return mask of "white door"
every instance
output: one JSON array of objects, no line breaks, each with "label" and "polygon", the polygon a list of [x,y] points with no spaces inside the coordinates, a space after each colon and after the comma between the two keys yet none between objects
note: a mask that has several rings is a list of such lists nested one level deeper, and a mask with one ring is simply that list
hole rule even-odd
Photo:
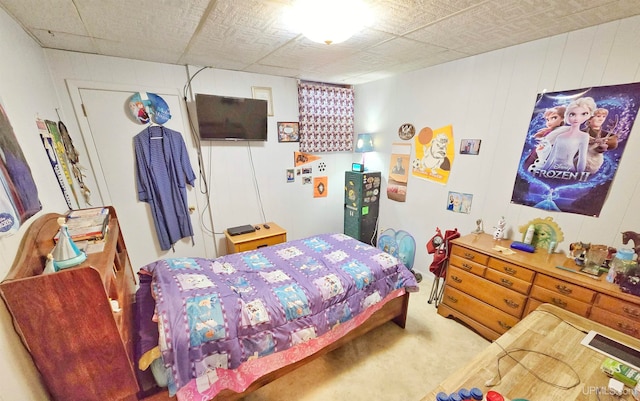
[{"label": "white door", "polygon": [[[200,215],[195,192],[191,187],[188,191],[189,205],[196,208],[191,217],[194,230],[195,248],[190,238],[185,238],[175,244],[175,251],[162,251],[157,240],[154,223],[148,204],[138,201],[137,193],[133,137],[147,127],[135,122],[129,115],[128,100],[136,91],[78,88],[79,99],[72,99],[77,110],[76,102],[81,101],[86,115],[85,125],[80,124],[91,165],[97,178],[101,201],[106,205],[113,205],[118,215],[134,271],[146,264],[160,258],[170,257],[197,256],[205,257],[205,246],[198,219]],[[183,133],[188,149],[192,149],[189,133],[185,135],[179,95],[154,92],[161,96],[168,104],[172,117],[164,126]],[[191,155],[191,165],[197,175],[197,160]]]}]

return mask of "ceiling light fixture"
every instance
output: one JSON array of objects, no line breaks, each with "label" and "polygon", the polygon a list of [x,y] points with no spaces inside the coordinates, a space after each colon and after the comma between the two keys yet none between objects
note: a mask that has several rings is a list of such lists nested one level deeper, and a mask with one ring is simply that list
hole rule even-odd
[{"label": "ceiling light fixture", "polygon": [[309,39],[318,43],[335,44],[343,42],[372,22],[372,15],[367,5],[361,0],[298,0],[290,11],[289,19],[293,25]]}]

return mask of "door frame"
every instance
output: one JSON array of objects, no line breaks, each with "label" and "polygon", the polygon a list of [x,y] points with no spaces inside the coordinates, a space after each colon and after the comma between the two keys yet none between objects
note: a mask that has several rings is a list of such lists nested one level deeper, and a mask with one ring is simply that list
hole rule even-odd
[{"label": "door frame", "polygon": [[81,94],[81,90],[85,89],[90,90],[101,90],[119,92],[131,92],[131,94],[138,92],[149,92],[161,95],[177,96],[179,100],[183,127],[183,132],[191,134],[188,119],[188,113],[186,113],[186,105],[178,89],[161,88],[127,84],[118,84],[90,81],[65,79],[65,81],[73,109],[88,156],[88,162],[96,182],[98,195],[100,204],[107,205],[113,204],[110,196],[107,183],[102,168],[88,118],[85,114]]}]

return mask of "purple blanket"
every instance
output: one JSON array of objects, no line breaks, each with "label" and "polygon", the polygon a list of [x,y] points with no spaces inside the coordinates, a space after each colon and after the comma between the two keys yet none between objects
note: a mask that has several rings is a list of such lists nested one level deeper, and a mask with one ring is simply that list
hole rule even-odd
[{"label": "purple blanket", "polygon": [[324,234],[260,249],[211,259],[191,258],[176,258],[156,261],[142,268],[153,274],[152,286],[156,296],[160,343],[164,362],[171,370],[169,389],[171,395],[191,380],[218,368],[235,369],[246,360],[280,351],[322,335],[334,326],[352,318],[396,289],[404,287],[409,291],[417,291],[418,287],[413,274],[394,257],[375,248],[342,234]]}]

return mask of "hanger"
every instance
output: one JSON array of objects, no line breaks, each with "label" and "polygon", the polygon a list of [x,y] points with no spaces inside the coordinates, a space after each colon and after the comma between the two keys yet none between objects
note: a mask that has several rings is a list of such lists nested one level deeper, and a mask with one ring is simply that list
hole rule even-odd
[{"label": "hanger", "polygon": [[[161,135],[159,136],[151,136],[150,134],[150,139],[156,140],[157,139],[163,140],[164,134],[163,130],[161,130]],[[161,124],[156,123],[152,121],[151,121],[148,126],[148,128],[155,126],[163,128],[163,125]]]}]

